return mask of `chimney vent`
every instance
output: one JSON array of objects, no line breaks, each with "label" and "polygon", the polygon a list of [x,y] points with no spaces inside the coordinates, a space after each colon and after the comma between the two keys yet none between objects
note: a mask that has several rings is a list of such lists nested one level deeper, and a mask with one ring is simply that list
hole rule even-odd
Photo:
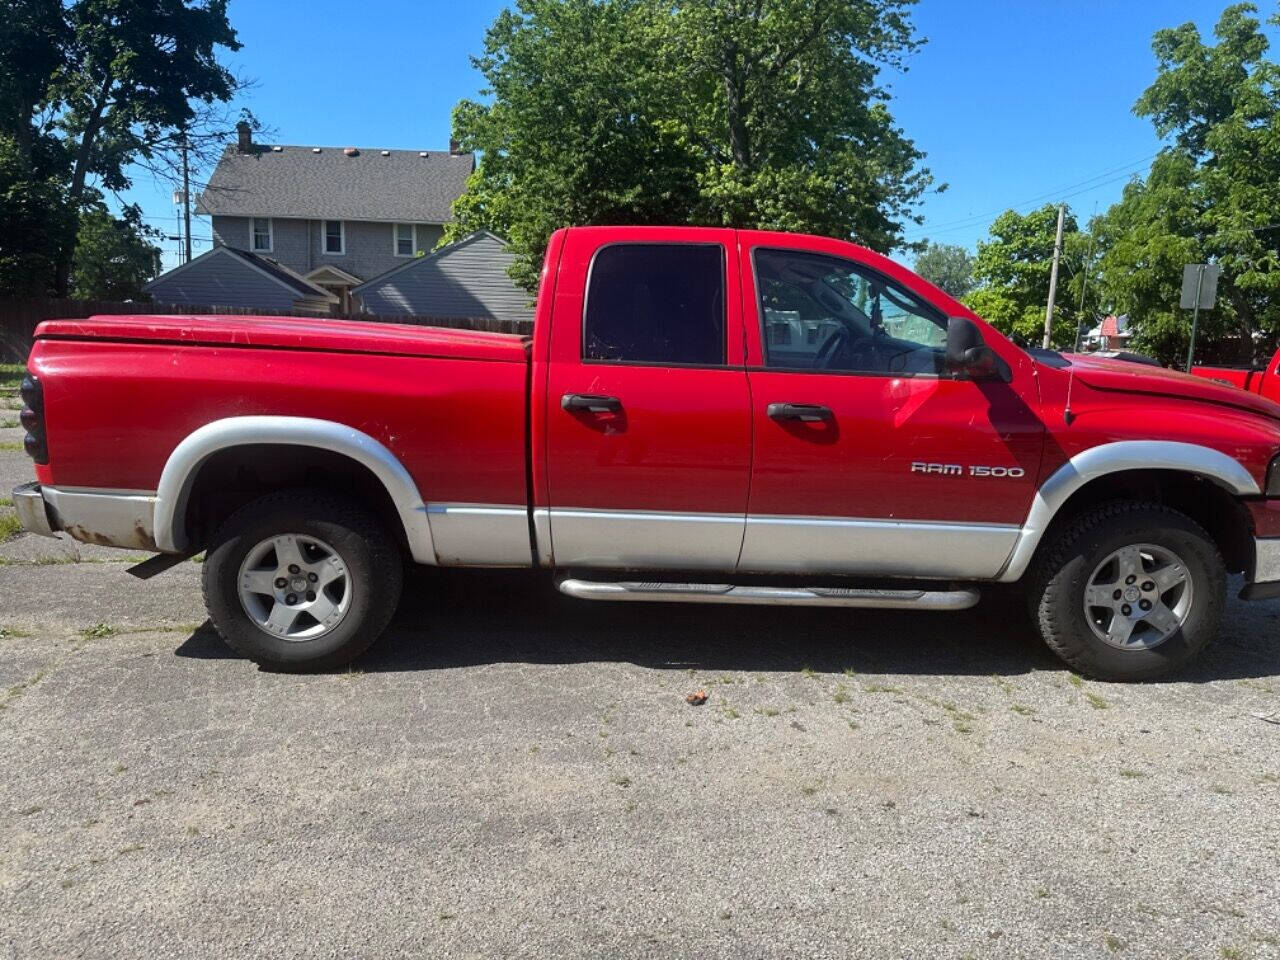
[{"label": "chimney vent", "polygon": [[359,150],[354,147],[346,147],[343,152],[345,156],[350,157],[355,157],[359,155]]},{"label": "chimney vent", "polygon": [[253,152],[252,131],[251,125],[246,121],[242,120],[236,124],[237,140],[237,146],[238,152],[245,154]]},{"label": "chimney vent", "polygon": [[385,157],[390,156],[390,151],[388,150],[382,150],[381,152],[380,150],[381,156]]}]

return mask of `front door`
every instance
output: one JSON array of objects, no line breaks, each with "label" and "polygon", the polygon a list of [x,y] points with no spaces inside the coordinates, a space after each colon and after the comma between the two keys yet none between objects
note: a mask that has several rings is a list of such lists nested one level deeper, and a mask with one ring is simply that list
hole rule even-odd
[{"label": "front door", "polygon": [[[666,568],[732,571],[742,546],[750,474],[751,430],[747,381],[743,366],[737,271],[733,231],[707,229],[678,244],[638,240],[601,245],[597,231],[568,231],[556,286],[546,392],[546,484],[552,550],[557,567]],[[585,291],[573,286],[588,277]]]},{"label": "front door", "polygon": [[745,244],[741,252],[755,448],[748,521],[740,568],[745,571],[778,571],[969,579],[995,576],[1008,558],[1035,491],[1044,433],[1042,422],[1022,397],[1035,395],[1029,363],[1005,360],[1014,382],[955,379],[943,369],[947,315],[878,260],[875,268],[833,241],[831,254],[787,248],[785,238],[758,238]]}]

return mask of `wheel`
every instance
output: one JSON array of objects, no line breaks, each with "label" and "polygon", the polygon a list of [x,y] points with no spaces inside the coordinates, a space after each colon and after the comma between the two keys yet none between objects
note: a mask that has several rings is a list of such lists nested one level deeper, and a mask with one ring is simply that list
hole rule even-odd
[{"label": "wheel", "polygon": [[1206,531],[1188,517],[1169,508],[1136,502],[1120,501],[1099,506],[1072,521],[1053,542],[1046,544],[1030,578],[1028,598],[1034,620],[1045,643],[1065,662],[1083,675],[1106,680],[1146,680],[1175,670],[1192,660],[1218,633],[1226,599],[1226,568],[1218,548]]},{"label": "wheel", "polygon": [[344,665],[366,650],[384,631],[396,609],[403,578],[402,562],[395,543],[375,517],[348,500],[318,490],[293,490],[265,496],[236,511],[217,530],[203,566],[202,583],[207,610],[216,629],[230,647],[264,666],[285,670],[328,669]]}]

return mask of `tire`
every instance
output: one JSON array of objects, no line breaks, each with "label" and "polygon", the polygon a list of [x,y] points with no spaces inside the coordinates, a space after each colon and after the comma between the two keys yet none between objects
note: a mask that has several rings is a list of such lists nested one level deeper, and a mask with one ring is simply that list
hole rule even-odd
[{"label": "tire", "polygon": [[[1135,681],[1153,679],[1181,668],[1197,656],[1218,633],[1226,602],[1226,566],[1214,541],[1198,523],[1174,510],[1142,502],[1118,501],[1098,506],[1075,519],[1050,542],[1043,545],[1028,582],[1028,600],[1033,620],[1047,646],[1078,673],[1100,680]],[[1141,613],[1140,605],[1146,603],[1151,614]],[[1165,593],[1164,584],[1175,584]]]},{"label": "tire", "polygon": [[267,668],[288,671],[326,670],[344,666],[362,653],[384,632],[396,609],[403,581],[403,563],[397,546],[380,521],[357,504],[323,490],[299,489],[270,494],[237,510],[218,528],[203,565],[202,584],[207,611],[218,633],[231,648]]}]

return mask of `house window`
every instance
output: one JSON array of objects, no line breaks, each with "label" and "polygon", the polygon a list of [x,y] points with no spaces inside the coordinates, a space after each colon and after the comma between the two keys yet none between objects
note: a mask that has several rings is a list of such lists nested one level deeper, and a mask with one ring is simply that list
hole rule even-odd
[{"label": "house window", "polygon": [[344,222],[339,220],[325,220],[324,225],[324,254],[340,255],[345,253],[345,237]]},{"label": "house window", "polygon": [[417,248],[415,244],[415,228],[413,224],[394,224],[394,254],[398,257],[409,257],[414,256]]},{"label": "house window", "polygon": [[251,229],[251,250],[257,252],[270,252],[273,246],[272,227],[272,222],[270,218],[253,218]]}]

